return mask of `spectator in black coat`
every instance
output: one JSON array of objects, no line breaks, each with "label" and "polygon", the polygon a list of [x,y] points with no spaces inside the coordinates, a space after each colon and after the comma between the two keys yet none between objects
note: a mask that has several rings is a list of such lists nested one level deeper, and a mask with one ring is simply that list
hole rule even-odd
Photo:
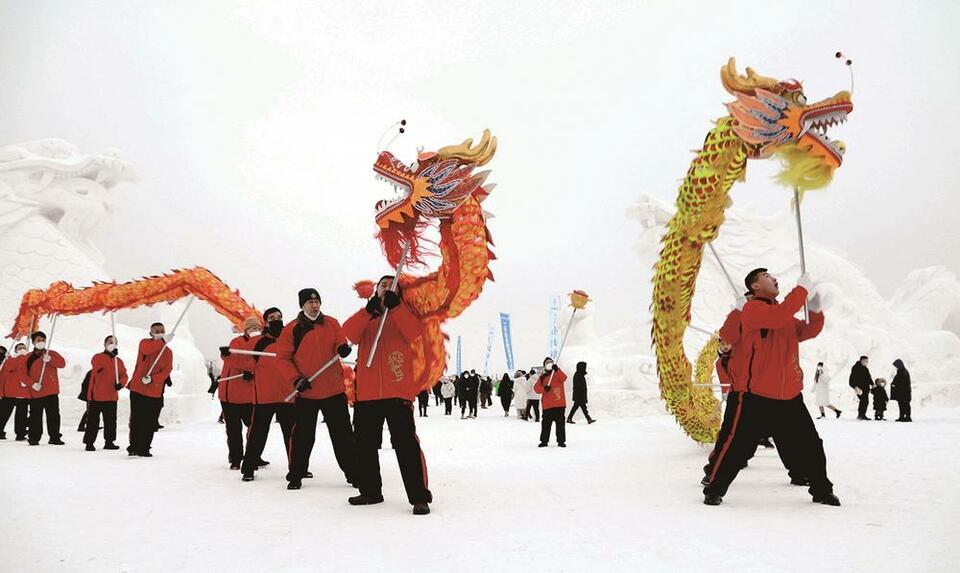
[{"label": "spectator in black coat", "polygon": [[899,418],[895,421],[902,422],[912,422],[910,400],[911,402],[911,385],[910,376],[901,359],[897,359],[893,363],[897,370],[891,385],[891,393],[890,398],[898,402]]},{"label": "spectator in black coat", "polygon": [[875,381],[875,385],[872,391],[875,417],[874,415],[874,420],[885,420],[884,415],[888,400],[887,394],[884,387],[886,383],[884,379],[880,378]]},{"label": "spectator in black coat", "polygon": [[852,366],[849,381],[850,387],[854,389],[859,399],[858,412],[858,420],[868,420],[866,413],[869,403],[870,392],[873,386],[873,380],[868,368],[868,356],[861,356],[859,360]]},{"label": "spectator in black coat", "polygon": [[582,361],[577,363],[576,367],[576,371],[573,377],[573,405],[567,418],[567,423],[574,424],[573,417],[577,410],[581,409],[589,424],[593,424],[596,420],[590,417],[587,407],[588,398],[586,377],[587,373],[586,369],[587,363]]},{"label": "spectator in black coat", "polygon": [[507,373],[504,373],[497,390],[497,394],[500,399],[501,405],[505,412],[504,416],[509,417],[510,408],[513,398],[513,381]]},{"label": "spectator in black coat", "polygon": [[480,407],[483,409],[487,409],[489,405],[492,405],[491,396],[493,392],[493,387],[492,380],[488,377],[483,377],[483,378],[479,385],[480,399]]},{"label": "spectator in black coat", "polygon": [[435,400],[435,406],[439,406],[443,402],[442,391],[442,381],[438,381],[434,386],[432,390]]}]

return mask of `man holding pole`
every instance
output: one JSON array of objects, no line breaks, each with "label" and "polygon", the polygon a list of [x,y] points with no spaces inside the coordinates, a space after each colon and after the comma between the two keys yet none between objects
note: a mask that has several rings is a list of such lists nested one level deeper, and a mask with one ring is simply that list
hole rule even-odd
[{"label": "man holding pole", "polygon": [[27,439],[28,423],[28,407],[30,400],[30,390],[25,380],[24,363],[27,358],[26,344],[19,342],[13,348],[12,355],[7,357],[0,365],[0,382],[3,386],[3,397],[0,401],[0,439],[5,439],[5,428],[10,416],[14,415],[14,429],[16,441],[23,441]]},{"label": "man holding pole", "polygon": [[338,321],[321,313],[321,299],[317,289],[307,288],[298,292],[301,310],[296,319],[283,329],[276,347],[278,366],[288,385],[297,391],[295,406],[296,416],[289,447],[288,489],[294,490],[302,488],[302,479],[308,475],[310,456],[315,442],[318,414],[322,412],[330,437],[336,459],[348,482],[355,485],[356,451],[345,389],[343,368],[337,363],[337,359],[346,357],[352,352]]},{"label": "man holding pole", "polygon": [[534,386],[534,391],[542,396],[542,426],[539,447],[547,447],[550,436],[552,424],[556,423],[556,434],[558,446],[562,448],[566,447],[565,421],[566,407],[565,383],[567,376],[554,362],[552,358],[547,357],[543,363],[544,369]]},{"label": "man holding pole", "polygon": [[61,439],[59,403],[59,382],[58,371],[66,365],[63,356],[47,348],[47,338],[44,332],[38,331],[32,334],[31,339],[35,349],[26,357],[25,367],[30,387],[29,419],[28,426],[28,442],[30,446],[38,445],[43,431],[42,427],[44,414],[46,414],[46,422],[49,439],[48,443],[54,445],[65,445]]},{"label": "man holding pole", "polygon": [[118,392],[128,381],[128,375],[123,361],[119,358],[115,338],[111,335],[104,339],[104,351],[94,355],[91,360],[91,373],[86,395],[88,407],[88,418],[84,436],[87,451],[95,451],[94,445],[98,435],[101,415],[103,419],[104,428],[105,450],[115,450],[120,448],[114,444],[116,437]]},{"label": "man holding pole", "polygon": [[413,355],[411,344],[421,336],[423,328],[420,322],[403,302],[395,276],[381,277],[376,292],[365,306],[344,323],[346,337],[358,345],[355,417],[359,462],[358,483],[361,494],[348,500],[351,505],[371,505],[383,502],[378,445],[382,438],[383,424],[387,423],[408,499],[416,516],[430,513],[429,505],[433,500],[428,484],[426,463],[417,437],[413,409],[413,399],[421,389],[413,375]]},{"label": "man holding pole", "polygon": [[169,377],[173,367],[172,352],[167,346],[165,335],[165,326],[158,321],[150,326],[150,337],[142,340],[139,345],[138,354],[135,369],[128,387],[130,395],[129,442],[127,449],[129,456],[152,457],[150,451],[153,438],[157,428],[160,411],[162,407],[162,397],[164,385],[169,383]]},{"label": "man holding pole", "polygon": [[243,428],[251,426],[254,398],[254,373],[256,362],[253,356],[241,354],[232,354],[230,350],[253,350],[262,330],[259,319],[255,317],[246,317],[243,334],[234,338],[226,347],[219,347],[223,364],[218,394],[221,403],[228,448],[228,460],[231,470],[239,470],[244,455]]}]

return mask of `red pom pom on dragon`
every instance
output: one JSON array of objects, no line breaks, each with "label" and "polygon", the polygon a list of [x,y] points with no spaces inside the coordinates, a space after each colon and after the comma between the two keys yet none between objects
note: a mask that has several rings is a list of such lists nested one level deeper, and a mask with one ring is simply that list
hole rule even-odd
[{"label": "red pom pom on dragon", "polygon": [[[495,154],[497,141],[486,129],[476,146],[471,139],[433,152],[420,152],[415,162],[406,165],[387,150],[379,154],[373,167],[375,174],[395,186],[402,194],[395,200],[378,202],[375,206],[379,240],[390,265],[396,268],[405,244],[409,249],[407,262],[414,267],[424,267],[429,241],[424,235],[434,224],[439,234],[438,246],[441,262],[437,270],[422,276],[405,273],[399,278],[404,300],[423,323],[425,333],[414,345],[414,374],[424,389],[430,388],[443,373],[446,365],[445,336],[441,329],[444,322],[461,314],[479,295],[485,282],[494,279],[488,265],[495,258],[490,248],[492,241],[481,204],[495,187],[484,183],[490,171],[474,172],[475,168],[487,164]],[[78,315],[97,312],[108,312],[165,302],[169,303],[191,295],[210,304],[212,308],[240,329],[248,316],[260,317],[259,312],[209,270],[197,267],[123,283],[99,282],[84,288],[76,288],[64,281],[57,281],[45,289],[32,289],[23,294],[19,311],[8,338],[27,337],[43,315]],[[361,281],[354,287],[359,294],[372,295],[371,281]]]}]

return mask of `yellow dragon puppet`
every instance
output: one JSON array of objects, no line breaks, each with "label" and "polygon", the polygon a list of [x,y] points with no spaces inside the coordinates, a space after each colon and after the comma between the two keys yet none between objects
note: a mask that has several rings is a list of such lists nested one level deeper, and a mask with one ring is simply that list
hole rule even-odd
[{"label": "yellow dragon puppet", "polygon": [[[814,103],[808,103],[801,84],[794,80],[783,81],[761,76],[748,67],[744,76],[737,72],[735,59],[731,58],[721,70],[722,86],[737,99],[726,106],[730,114],[716,121],[688,170],[676,200],[676,213],[668,224],[659,259],[654,268],[652,311],[653,318],[652,337],[656,353],[661,393],[669,409],[688,435],[701,444],[714,442],[720,423],[719,403],[708,384],[694,385],[692,367],[684,352],[683,337],[690,320],[691,306],[705,247],[717,237],[729,202],[728,194],[735,181],[744,181],[748,159],[780,158],[785,166],[776,180],[801,192],[826,186],[842,162],[845,147],[841,142],[831,140],[827,134],[829,128],[845,121],[853,107],[850,92],[842,91],[827,99]],[[696,382],[707,383],[712,375],[712,360],[717,344],[715,336],[700,353],[695,376]]]}]

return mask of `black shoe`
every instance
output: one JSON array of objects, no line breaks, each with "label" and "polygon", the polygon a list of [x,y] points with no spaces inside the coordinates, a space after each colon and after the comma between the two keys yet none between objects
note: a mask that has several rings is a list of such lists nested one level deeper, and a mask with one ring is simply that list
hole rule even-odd
[{"label": "black shoe", "polygon": [[588,419],[588,424],[592,424],[596,422],[598,420],[590,418],[592,419]]},{"label": "black shoe", "polygon": [[353,506],[372,505],[382,503],[384,500],[382,496],[368,496],[361,494],[356,496],[348,498],[348,503]]},{"label": "black shoe", "polygon": [[565,448],[566,448],[566,444],[564,443],[558,443],[558,447]]},{"label": "black shoe", "polygon": [[25,441],[28,439],[24,436],[17,436],[15,439],[15,441]]},{"label": "black shoe", "polygon": [[826,418],[825,417],[825,415],[821,415],[816,418],[817,420],[822,419]]},{"label": "black shoe", "polygon": [[842,412],[843,411],[838,410],[834,413],[836,414],[836,418],[839,418]]},{"label": "black shoe", "polygon": [[92,444],[87,444],[85,448],[85,451],[96,451],[96,449],[94,445]]},{"label": "black shoe", "polygon": [[547,447],[548,445],[548,444],[544,442],[540,442],[542,443],[539,443],[538,447],[543,448]]},{"label": "black shoe", "polygon": [[714,494],[705,494],[703,503],[706,505],[717,506],[721,504],[723,500],[721,496]]},{"label": "black shoe", "polygon": [[815,503],[819,503],[824,505],[837,506],[841,506],[840,500],[832,493],[828,493],[830,494],[817,495],[813,497],[812,501]]},{"label": "black shoe", "polygon": [[232,470],[240,470],[241,466],[241,464],[239,463],[231,463],[230,468]]},{"label": "black shoe", "polygon": [[257,462],[257,467],[264,467],[270,465],[270,462],[265,460],[262,460],[262,459]]},{"label": "black shoe", "polygon": [[314,478],[314,476],[311,471],[310,473],[308,470],[303,476],[304,479],[310,479]]},{"label": "black shoe", "polygon": [[155,430],[156,431],[158,431],[164,428],[165,426],[158,424],[157,423]]},{"label": "black shoe", "polygon": [[6,434],[4,433],[0,433],[0,440],[6,440]]},{"label": "black shoe", "polygon": [[912,422],[912,418],[910,417],[908,417],[903,420],[905,422]]},{"label": "black shoe", "polygon": [[288,482],[287,489],[290,490],[298,490],[302,488],[302,484],[301,480],[297,479],[296,480],[292,480]]},{"label": "black shoe", "polygon": [[38,446],[39,444],[39,442],[37,441],[30,441],[27,443],[31,446]]},{"label": "black shoe", "polygon": [[85,426],[80,426],[77,428],[77,432],[82,433],[84,433],[86,430]]},{"label": "black shoe", "polygon": [[48,442],[49,444],[54,445],[65,445],[65,443],[59,438],[51,438]]},{"label": "black shoe", "polygon": [[106,443],[103,447],[104,450],[118,450],[119,448],[120,447],[112,443]]},{"label": "black shoe", "polygon": [[242,477],[242,481],[246,482],[253,481],[255,478],[253,473],[244,473]]},{"label": "black shoe", "polygon": [[700,483],[702,486],[706,486],[710,484],[710,477],[705,475],[702,479]]},{"label": "black shoe", "polygon": [[146,458],[152,457],[152,454],[149,452],[140,452],[136,454],[140,457],[148,457]]},{"label": "black shoe", "polygon": [[574,424],[577,423],[570,419],[569,419],[565,421],[567,422],[565,423],[570,424]]},{"label": "black shoe", "polygon": [[128,456],[134,457],[139,455],[138,454],[138,453],[134,451],[128,449]]},{"label": "black shoe", "polygon": [[426,515],[430,513],[429,505],[425,502],[421,502],[413,505],[413,509],[412,511],[414,515]]},{"label": "black shoe", "polygon": [[799,486],[809,486],[810,484],[809,478],[791,478],[790,485]]}]

